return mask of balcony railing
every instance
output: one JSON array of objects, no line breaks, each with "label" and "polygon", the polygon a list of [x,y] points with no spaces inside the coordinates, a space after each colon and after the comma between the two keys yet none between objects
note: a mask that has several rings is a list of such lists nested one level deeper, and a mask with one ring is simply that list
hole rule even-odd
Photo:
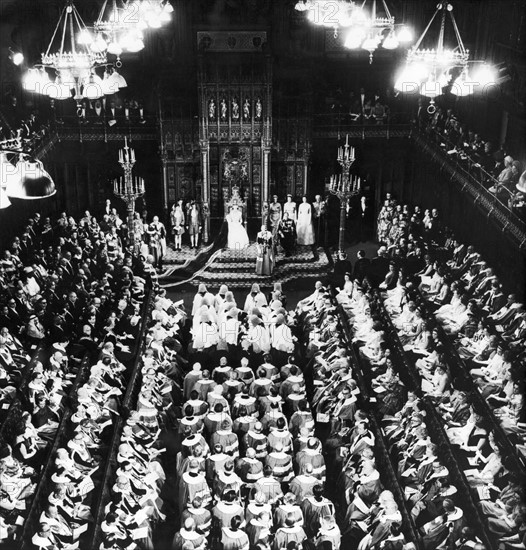
[{"label": "balcony railing", "polygon": [[323,139],[332,138],[339,139],[343,136],[349,135],[350,138],[368,139],[381,138],[387,139],[392,138],[409,137],[412,131],[412,127],[410,121],[410,116],[406,113],[390,113],[378,118],[371,118],[357,117],[349,114],[339,113],[333,113],[329,114],[314,115],[312,132],[315,139]]},{"label": "balcony railing", "polygon": [[126,118],[109,119],[104,116],[100,117],[83,119],[75,116],[68,116],[56,120],[51,124],[59,140],[92,141],[98,141],[102,140],[106,141],[123,140],[125,136],[129,139],[144,140],[154,140],[159,139],[159,126],[157,116],[147,116],[142,119]]},{"label": "balcony railing", "polygon": [[483,209],[503,230],[507,231],[521,247],[526,247],[526,222],[510,205],[511,192],[504,187],[500,186],[504,195],[493,193],[488,190],[493,187],[497,187],[498,180],[490,174],[474,159],[465,153],[457,150],[452,142],[445,136],[433,130],[419,130],[413,134],[416,144],[433,159],[439,161],[443,169],[449,173],[452,179],[456,180],[461,185],[461,190],[466,192],[473,197],[475,205]]}]

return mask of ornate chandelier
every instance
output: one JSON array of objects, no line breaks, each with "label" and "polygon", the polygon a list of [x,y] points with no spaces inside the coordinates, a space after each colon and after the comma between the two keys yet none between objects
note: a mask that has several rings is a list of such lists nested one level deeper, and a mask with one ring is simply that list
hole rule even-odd
[{"label": "ornate chandelier", "polygon": [[144,40],[143,33],[139,26],[140,21],[139,12],[139,6],[137,2],[131,3],[117,2],[117,0],[105,0],[102,6],[98,17],[93,26],[94,35],[87,30],[79,37],[83,44],[87,44],[92,52],[104,52],[116,56],[116,68],[121,66],[120,56],[124,52],[140,52],[144,47]]},{"label": "ornate chandelier", "polygon": [[127,5],[138,5],[139,20],[138,25],[140,29],[152,28],[154,29],[159,28],[170,21],[174,10],[169,0],[131,0]]},{"label": "ornate chandelier", "polygon": [[149,28],[159,28],[171,20],[173,7],[168,0],[105,0],[102,6],[98,17],[93,26],[94,36],[86,29],[80,38],[83,43],[88,45],[93,52],[106,52],[117,57],[115,65],[119,68],[122,64],[119,57],[126,52],[135,53],[140,51],[145,47],[143,31]]},{"label": "ornate chandelier", "polygon": [[[86,35],[87,29],[72,0],[68,0],[62,12],[46,52],[42,54],[40,63],[26,73],[23,80],[23,86],[25,90],[46,95],[53,99],[64,100],[71,98],[74,89],[74,98],[79,102],[83,97],[94,99],[108,93],[115,93],[115,82],[111,88],[102,83],[102,79],[96,75],[95,69],[105,65],[107,60],[106,53],[101,51],[93,51],[78,38]],[[61,37],[57,51],[52,51],[57,37]],[[56,79],[52,80],[49,75],[47,69],[55,71]]]},{"label": "ornate chandelier", "polygon": [[412,32],[405,25],[395,34],[395,19],[391,14],[385,1],[386,0],[382,0],[384,15],[380,16],[377,10],[376,0],[372,0],[372,6],[369,14],[364,8],[367,0],[364,0],[361,7],[355,7],[352,13],[350,27],[345,40],[345,46],[350,49],[356,49],[361,48],[369,51],[369,59],[372,64],[374,52],[380,45],[385,49],[397,49],[401,43],[412,41]]},{"label": "ornate chandelier", "polygon": [[[433,16],[415,46],[408,51],[406,65],[396,80],[395,87],[398,91],[412,94],[417,93],[431,99],[431,105],[435,104],[433,99],[441,95],[446,87],[451,86],[451,93],[460,96],[466,96],[472,94],[478,86],[484,87],[495,84],[494,72],[491,67],[485,64],[480,65],[473,76],[469,76],[468,63],[475,63],[469,59],[469,51],[464,46],[453,12],[453,6],[447,2],[440,2]],[[436,48],[424,49],[420,47],[432,24],[440,13],[440,28]],[[454,48],[445,48],[444,41],[445,29],[448,13],[452,24],[457,43]],[[431,107],[430,113],[434,112],[434,107]]]},{"label": "ornate chandelier", "polygon": [[295,9],[300,12],[308,12],[307,17],[309,21],[316,25],[322,26],[334,29],[334,33],[335,39],[338,35],[339,28],[345,28],[351,25],[352,19],[352,14],[356,4],[351,0],[300,0],[295,4]]}]

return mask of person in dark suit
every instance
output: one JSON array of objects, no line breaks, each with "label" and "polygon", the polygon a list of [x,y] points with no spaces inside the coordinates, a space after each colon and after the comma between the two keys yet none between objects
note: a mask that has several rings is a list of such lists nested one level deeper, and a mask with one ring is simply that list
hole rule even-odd
[{"label": "person in dark suit", "polygon": [[353,278],[360,283],[362,283],[365,277],[369,274],[371,266],[371,261],[367,258],[364,250],[359,250],[357,254],[357,260],[354,266]]},{"label": "person in dark suit", "polygon": [[360,201],[357,207],[358,227],[359,242],[365,242],[371,237],[372,229],[373,215],[371,206],[369,201],[367,197],[363,195],[360,199]]},{"label": "person in dark suit", "polygon": [[490,315],[496,313],[500,309],[506,304],[507,299],[503,292],[500,283],[496,280],[491,281],[491,288],[486,291],[482,297],[480,302],[482,309]]},{"label": "person in dark suit", "polygon": [[0,327],[4,327],[8,329],[10,333],[17,334],[17,325],[13,321],[9,314],[9,309],[6,303],[0,307]]},{"label": "person in dark suit", "polygon": [[376,257],[372,259],[371,264],[370,270],[370,274],[371,281],[374,286],[378,286],[385,278],[389,270],[389,264],[390,262],[387,254],[387,250],[385,246],[381,246],[378,250]]},{"label": "person in dark suit", "polygon": [[394,289],[398,281],[399,276],[399,272],[395,263],[390,261],[389,266],[389,270],[386,275],[383,281],[379,285],[379,289],[384,290],[390,290]]}]

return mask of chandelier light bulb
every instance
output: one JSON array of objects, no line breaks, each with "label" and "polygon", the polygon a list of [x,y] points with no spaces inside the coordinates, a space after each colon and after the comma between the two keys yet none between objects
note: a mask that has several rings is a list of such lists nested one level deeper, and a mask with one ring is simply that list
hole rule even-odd
[{"label": "chandelier light bulb", "polygon": [[107,50],[108,45],[102,34],[97,34],[96,38],[93,41],[90,46],[91,50],[96,53],[98,53],[103,52]]},{"label": "chandelier light bulb", "polygon": [[440,84],[441,88],[444,88],[448,86],[451,79],[451,74],[448,72],[443,72],[439,77],[438,81]]},{"label": "chandelier light bulb", "polygon": [[90,100],[98,99],[104,95],[102,87],[95,83],[89,83],[84,86],[82,93],[82,96]]},{"label": "chandelier light bulb", "polygon": [[459,97],[466,97],[473,94],[478,83],[474,81],[470,76],[466,67],[452,84],[451,89],[451,94],[455,95]]},{"label": "chandelier light bulb", "polygon": [[127,83],[123,76],[114,69],[112,73],[109,78],[112,83],[117,87],[117,91],[121,88],[127,87]]},{"label": "chandelier light bulb", "polygon": [[409,66],[409,71],[408,76],[416,82],[424,81],[428,77],[428,69],[424,64],[420,63],[415,63]]},{"label": "chandelier light bulb", "polygon": [[366,26],[370,22],[368,17],[365,11],[361,8],[355,8],[352,13],[352,18],[354,26],[355,25]]},{"label": "chandelier light bulb", "polygon": [[399,42],[404,43],[411,42],[413,39],[413,34],[412,30],[408,27],[407,26],[403,26],[399,31],[397,37]]},{"label": "chandelier light bulb", "polygon": [[166,23],[170,21],[171,21],[171,12],[166,11],[163,9],[159,15],[159,19],[162,23]]},{"label": "chandelier light bulb", "polygon": [[9,48],[9,58],[15,66],[20,66],[24,61],[24,56],[21,52],[12,50],[13,49]]},{"label": "chandelier light bulb", "polygon": [[71,88],[70,84],[64,84],[60,76],[58,76],[55,82],[51,81],[45,85],[43,89],[43,93],[47,95],[52,99],[63,101],[61,100],[71,99]]},{"label": "chandelier light bulb", "polygon": [[306,11],[309,8],[304,0],[300,0],[296,3],[295,8],[295,10],[302,12]]},{"label": "chandelier light bulb", "polygon": [[29,69],[24,75],[22,81],[22,85],[25,90],[31,92],[36,92],[36,85],[38,81],[38,77],[36,73],[39,70],[35,69]]},{"label": "chandelier light bulb", "polygon": [[107,51],[108,53],[116,56],[120,56],[122,54],[123,50],[122,46],[117,42],[116,41],[112,41],[112,42],[108,44]]},{"label": "chandelier light bulb", "polygon": [[398,47],[399,45],[399,41],[394,34],[390,33],[384,40],[382,46],[385,49],[389,49],[387,50],[399,48]]},{"label": "chandelier light bulb", "polygon": [[373,51],[377,48],[379,41],[378,37],[368,37],[362,44],[362,48],[369,51]]},{"label": "chandelier light bulb", "polygon": [[436,98],[442,94],[442,88],[441,83],[433,78],[430,79],[422,83],[420,87],[420,94],[426,97],[431,98]]},{"label": "chandelier light bulb", "polygon": [[137,24],[137,29],[141,30],[142,31],[147,29],[148,28],[148,24],[144,18],[140,18]]},{"label": "chandelier light bulb", "polygon": [[16,163],[15,169],[6,186],[6,193],[8,196],[25,200],[35,200],[48,197],[54,195],[56,192],[55,184],[48,172],[44,169],[42,163],[37,160],[21,160]]},{"label": "chandelier light bulb", "polygon": [[44,69],[34,69],[29,69],[22,79],[23,87],[26,91],[36,93],[44,93],[43,88],[46,84],[50,82],[48,74]]},{"label": "chandelier light bulb", "polygon": [[137,30],[133,30],[123,35],[120,41],[120,45],[122,49],[131,52],[137,52],[143,49],[144,47],[143,35],[142,31]]},{"label": "chandelier light bulb", "polygon": [[82,45],[88,45],[92,44],[93,40],[93,36],[92,35],[88,30],[89,29],[82,29],[78,34],[77,38],[77,42]]},{"label": "chandelier light bulb", "polygon": [[172,5],[169,1],[166,1],[166,2],[163,7],[163,11],[164,11],[167,13],[173,13],[174,9]]},{"label": "chandelier light bulb", "polygon": [[132,53],[136,53],[140,51],[145,47],[144,43],[142,39],[134,39],[134,40],[130,42],[127,46],[127,51]]},{"label": "chandelier light bulb", "polygon": [[362,28],[353,27],[349,31],[346,37],[345,43],[345,47],[351,49],[356,49],[360,47],[365,38],[365,33]]},{"label": "chandelier light bulb", "polygon": [[9,207],[12,204],[7,195],[6,188],[7,187],[1,186],[0,187],[0,209],[4,209]]},{"label": "chandelier light bulb", "polygon": [[418,91],[423,80],[427,79],[428,73],[425,65],[418,63],[407,64],[406,66],[399,75],[395,83],[395,89],[402,92],[411,94]]},{"label": "chandelier light bulb", "polygon": [[104,95],[111,95],[119,91],[119,87],[117,81],[114,79],[112,74],[106,71],[102,80],[101,87]]},{"label": "chandelier light bulb", "polygon": [[155,14],[152,14],[148,17],[147,22],[149,27],[154,29],[161,28],[163,23],[159,15]]},{"label": "chandelier light bulb", "polygon": [[494,68],[484,63],[481,66],[477,67],[472,76],[473,81],[482,87],[487,86],[496,85],[496,73]]},{"label": "chandelier light bulb", "polygon": [[352,25],[353,24],[353,20],[352,15],[350,12],[342,10],[341,14],[339,17],[338,21],[340,26],[343,27],[348,27]]},{"label": "chandelier light bulb", "polygon": [[83,80],[83,90],[81,95],[86,98],[92,100],[100,98],[104,95],[104,86],[103,81],[97,74],[93,73],[88,77]]}]

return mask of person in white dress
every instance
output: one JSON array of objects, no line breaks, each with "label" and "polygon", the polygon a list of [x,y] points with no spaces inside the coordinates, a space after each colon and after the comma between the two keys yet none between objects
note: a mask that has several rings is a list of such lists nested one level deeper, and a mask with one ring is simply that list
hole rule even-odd
[{"label": "person in white dress", "polygon": [[227,248],[229,249],[238,250],[246,248],[249,244],[249,240],[247,232],[244,226],[242,212],[236,202],[234,202],[226,219],[228,226],[228,235]]},{"label": "person in white dress", "polygon": [[296,217],[297,211],[296,204],[292,199],[292,195],[288,193],[287,198],[287,199],[283,206],[283,214],[288,213],[290,219],[296,222]]},{"label": "person in white dress", "polygon": [[309,246],[315,243],[314,232],[312,222],[312,206],[307,201],[307,196],[302,196],[302,202],[299,206],[297,216],[297,227],[296,225],[297,241],[298,246],[299,245]]}]

